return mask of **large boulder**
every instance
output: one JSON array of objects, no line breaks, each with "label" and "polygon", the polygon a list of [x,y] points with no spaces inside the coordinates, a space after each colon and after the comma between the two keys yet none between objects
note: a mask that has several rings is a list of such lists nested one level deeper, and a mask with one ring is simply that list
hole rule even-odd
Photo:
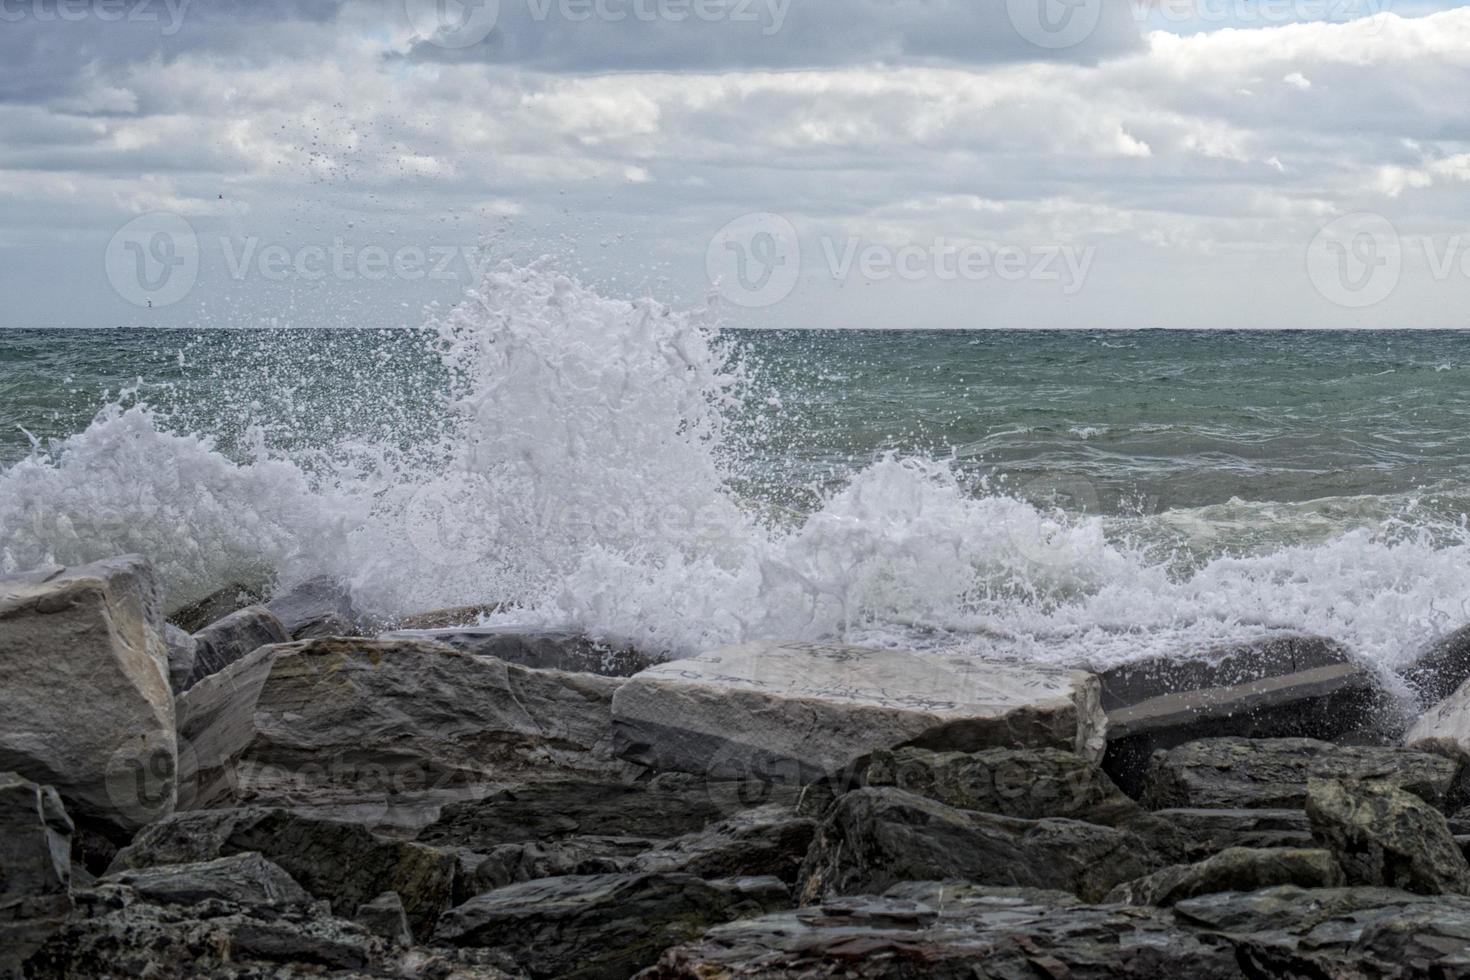
[{"label": "large boulder", "polygon": [[1426,712],[1411,725],[1403,738],[1404,744],[1411,747],[1422,747],[1441,750],[1448,748],[1464,754],[1470,754],[1470,683],[1466,683]]},{"label": "large boulder", "polygon": [[1163,864],[1138,836],[1115,829],[1067,819],[1026,820],[962,810],[894,788],[867,788],[842,795],[823,822],[802,867],[801,900],[805,904],[838,896],[880,892],[901,881],[961,879],[984,885],[1019,886],[1066,891],[1091,900],[1099,899],[1113,887],[1156,870]]},{"label": "large boulder", "polygon": [[442,643],[471,654],[494,657],[504,661],[538,669],[584,672],[616,677],[630,677],[654,665],[657,661],[648,655],[626,646],[599,642],[583,633],[568,629],[534,629],[523,627],[451,627],[435,629],[402,629],[380,635],[384,639]]},{"label": "large boulder", "polygon": [[270,672],[274,649],[262,648],[198,682],[175,700],[178,746],[178,810],[186,810],[233,804],[240,799],[240,780],[236,771],[237,762],[256,734],[254,717],[259,695]]},{"label": "large boulder", "polygon": [[263,598],[267,588],[263,582],[250,583],[236,582],[183,606],[170,609],[167,615],[167,621],[187,633],[192,634],[242,609],[260,602]]},{"label": "large boulder", "polygon": [[1138,796],[1152,753],[1202,738],[1236,736],[1255,738],[1299,737],[1334,740],[1350,733],[1402,728],[1396,703],[1372,668],[1355,661],[1345,647],[1319,636],[1272,636],[1257,642],[1189,655],[1166,656],[1111,668],[1100,673],[1103,707],[1107,714],[1108,746],[1104,766],[1125,792]]},{"label": "large boulder", "polygon": [[1427,708],[1448,698],[1470,679],[1470,626],[1466,626],[1435,639],[1416,654],[1407,666],[1400,668],[1398,672],[1417,696],[1421,706]]},{"label": "large boulder", "polygon": [[318,577],[297,584],[265,603],[265,607],[281,624],[293,641],[334,636],[344,637],[359,635],[361,617],[353,602],[349,589],[337,581],[328,577]]},{"label": "large boulder", "polygon": [[1170,809],[1155,812],[1154,816],[1176,826],[1186,842],[1185,851],[1187,861],[1197,861],[1231,848],[1286,848],[1309,849],[1315,845],[1305,810],[1231,809]]},{"label": "large boulder", "polygon": [[811,644],[780,645],[752,643],[655,666],[635,676],[616,691],[613,705],[614,735],[620,756],[655,769],[694,772],[720,778],[772,778],[796,783],[817,782],[844,771],[873,751],[907,745],[940,750],[973,751],[995,747],[1056,747],[1095,759],[1102,749],[1102,722],[1096,679],[1084,672],[1022,664],[988,662],[956,655]]},{"label": "large boulder", "polygon": [[637,874],[560,877],[522,883],[477,897],[443,915],[435,934],[436,942],[449,945],[490,947],[507,952],[532,979],[575,976],[584,980],[624,980],[655,961],[664,948],[693,939],[710,926],[741,917],[759,915],[788,905],[788,893],[778,880],[766,878],[705,881],[690,875]]},{"label": "large boulder", "polygon": [[98,885],[116,884],[128,886],[143,900],[160,905],[193,905],[212,900],[255,906],[290,905],[308,905],[312,898],[286,871],[256,852],[245,852],[209,861],[123,870],[99,879]]},{"label": "large boulder", "polygon": [[1438,808],[1454,807],[1464,795],[1465,768],[1461,760],[1438,754],[1391,746],[1337,746],[1313,739],[1268,739],[1220,738],[1190,742],[1154,756],[1143,801],[1152,808],[1299,809],[1305,806],[1307,781],[1312,777],[1381,780],[1411,792]]},{"label": "large boulder", "polygon": [[54,786],[74,820],[118,841],[173,810],[176,797],[176,742],[168,657],[163,635],[162,590],[150,564],[141,556],[126,556],[49,574],[0,581],[0,771],[13,771],[40,784]]},{"label": "large boulder", "polygon": [[1421,894],[1470,893],[1470,865],[1453,839],[1444,816],[1416,796],[1387,783],[1313,778],[1308,783],[1307,811],[1315,838],[1334,854],[1345,873],[1348,884],[1381,885]]},{"label": "large boulder", "polygon": [[183,683],[182,690],[186,691],[201,680],[220,671],[262,647],[286,643],[291,639],[280,621],[264,607],[258,605],[245,608],[207,626],[194,634],[195,652],[192,668]]},{"label": "large boulder", "polygon": [[20,963],[57,930],[70,910],[70,841],[73,827],[56,792],[9,772],[0,774],[0,978],[15,975]]},{"label": "large boulder", "polygon": [[1330,853],[1319,849],[1265,849],[1229,848],[1198,863],[1168,867],[1137,880],[1117,886],[1106,897],[1107,902],[1136,905],[1171,906],[1182,900],[1216,892],[1233,891],[1250,891],[1285,885],[1313,888],[1337,887],[1345,884],[1343,873]]},{"label": "large boulder", "polygon": [[789,805],[773,804],[739,813],[697,832],[667,841],[638,855],[629,865],[634,870],[689,873],[704,878],[775,877],[791,885],[797,880],[802,862],[815,836],[817,823],[812,818],[799,815]]},{"label": "large boulder", "polygon": [[164,637],[169,667],[169,679],[171,688],[176,695],[187,688],[194,670],[197,653],[197,645],[193,636],[170,622],[164,624]]}]

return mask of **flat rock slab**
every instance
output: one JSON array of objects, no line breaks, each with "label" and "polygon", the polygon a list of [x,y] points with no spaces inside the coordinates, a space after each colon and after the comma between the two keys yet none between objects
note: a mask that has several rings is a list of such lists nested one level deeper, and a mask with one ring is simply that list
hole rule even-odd
[{"label": "flat rock slab", "polygon": [[381,635],[380,639],[437,642],[471,654],[489,656],[531,668],[591,673],[612,677],[629,677],[654,665],[655,659],[630,648],[597,642],[584,634],[571,630],[537,629],[518,627],[453,627],[432,629],[403,629]]},{"label": "flat rock slab", "polygon": [[1461,751],[1470,754],[1470,683],[1466,683],[1429,710],[1409,728],[1403,739],[1404,743],[1411,747],[1424,741],[1439,741],[1452,744]]},{"label": "flat rock slab", "polygon": [[1309,820],[1304,810],[1242,809],[1201,809],[1181,808],[1156,811],[1154,816],[1175,825],[1188,842],[1186,852],[1189,859],[1197,861],[1234,847],[1251,848],[1310,848],[1314,846]]},{"label": "flat rock slab", "polygon": [[252,906],[305,905],[312,901],[307,892],[280,867],[255,852],[246,852],[210,861],[119,871],[100,880],[98,884],[121,884],[132,888],[141,898],[154,904],[194,905],[211,899]]},{"label": "flat rock slab", "polygon": [[1103,749],[1103,723],[1097,679],[1082,671],[986,661],[940,653],[810,644],[745,644],[655,666],[624,683],[613,698],[613,744],[620,757],[657,769],[701,773],[712,777],[765,779],[804,783],[819,781],[845,769],[873,751],[908,745],[939,750],[974,751],[997,747],[1049,747],[1066,749],[1095,760]]},{"label": "flat rock slab", "polygon": [[1172,866],[1114,888],[1106,898],[1106,902],[1167,907],[1186,899],[1219,892],[1245,892],[1285,885],[1313,888],[1339,887],[1345,884],[1343,873],[1329,851],[1318,849],[1271,848],[1265,849],[1229,848],[1198,863]]}]

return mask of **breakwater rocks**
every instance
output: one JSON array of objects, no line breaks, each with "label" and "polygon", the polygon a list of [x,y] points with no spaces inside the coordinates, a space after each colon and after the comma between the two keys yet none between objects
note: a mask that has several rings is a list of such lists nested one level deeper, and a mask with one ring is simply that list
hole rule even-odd
[{"label": "breakwater rocks", "polygon": [[1284,635],[1186,660],[1145,662],[1102,673],[925,653],[811,644],[749,644],[666,664],[568,632],[490,629],[425,615],[432,628],[387,632],[362,618],[343,589],[319,579],[282,595],[240,585],[172,614],[147,559],[129,555],[74,569],[46,568],[0,581],[0,977],[272,977],[600,978],[873,977],[1470,977],[1470,645],[1457,635],[1431,646],[1398,678],[1385,678],[1327,639]]}]

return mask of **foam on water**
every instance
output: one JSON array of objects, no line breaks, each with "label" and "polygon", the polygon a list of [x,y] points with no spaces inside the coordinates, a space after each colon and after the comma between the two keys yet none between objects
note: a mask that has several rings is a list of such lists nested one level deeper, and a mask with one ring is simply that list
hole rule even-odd
[{"label": "foam on water", "polygon": [[[1113,519],[1046,509],[997,493],[975,494],[944,461],[888,456],[858,470],[803,515],[786,515],[736,494],[747,427],[730,424],[749,386],[740,365],[703,314],[601,296],[543,264],[492,269],[458,307],[433,319],[429,335],[452,380],[439,408],[447,424],[381,444],[358,440],[288,456],[258,432],[232,461],[205,436],[173,431],[169,417],[144,405],[110,406],[84,431],[0,472],[0,572],[137,551],[155,558],[178,603],[266,573],[285,583],[322,572],[351,581],[360,602],[385,616],[461,604],[509,603],[501,622],[569,624],[679,655],[746,638],[844,638],[861,643],[958,645],[1063,662],[1109,663],[1159,653],[1185,654],[1273,630],[1306,630],[1340,638],[1374,661],[1391,665],[1436,633],[1470,621],[1470,546],[1451,506],[1438,511],[1415,500],[1268,505],[1242,503]],[[783,410],[762,391],[758,400],[770,413]]]}]

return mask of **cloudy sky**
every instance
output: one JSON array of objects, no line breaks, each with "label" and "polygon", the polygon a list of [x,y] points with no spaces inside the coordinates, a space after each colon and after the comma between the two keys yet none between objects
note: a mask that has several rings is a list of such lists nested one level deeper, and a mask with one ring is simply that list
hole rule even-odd
[{"label": "cloudy sky", "polygon": [[421,323],[426,302],[454,302],[483,262],[544,260],[618,295],[650,294],[685,307],[714,302],[725,321],[745,326],[890,327],[1470,327],[1470,5],[1414,0],[472,0],[0,0],[0,326],[395,326]]}]

